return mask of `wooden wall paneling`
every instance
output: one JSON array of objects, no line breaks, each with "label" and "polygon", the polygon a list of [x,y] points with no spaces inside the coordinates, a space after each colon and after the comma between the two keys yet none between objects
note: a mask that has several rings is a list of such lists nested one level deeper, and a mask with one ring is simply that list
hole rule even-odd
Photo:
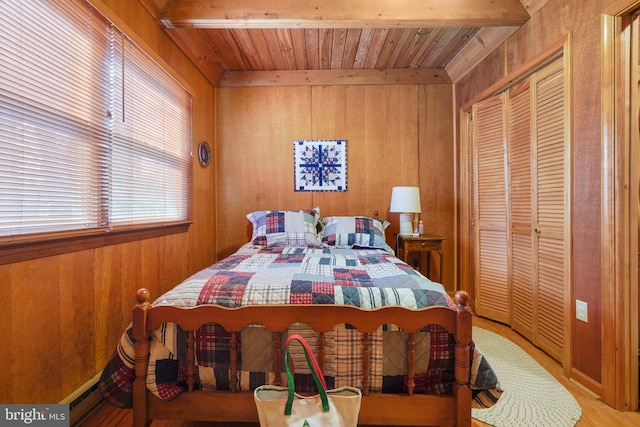
[{"label": "wooden wall paneling", "polygon": [[217,192],[217,238],[221,243],[217,250],[218,258],[229,255],[251,238],[251,227],[245,215],[256,210],[313,208],[311,192],[293,192],[293,140],[298,139],[311,139],[311,87],[291,87],[277,87],[221,88],[218,93],[219,99],[217,110],[218,135]]},{"label": "wooden wall paneling", "polygon": [[[193,100],[193,178],[193,186],[192,190],[194,195],[192,207],[193,222],[189,229],[189,272],[197,271],[213,263],[216,259],[215,247],[216,205],[217,144],[215,136],[216,122],[216,89],[201,82],[198,86],[198,93]],[[205,140],[210,144],[212,157],[209,167],[202,167],[199,163],[196,153],[200,142]]]},{"label": "wooden wall paneling", "polygon": [[[24,306],[25,301],[14,301],[14,294],[13,290],[14,286],[11,271],[13,267],[11,264],[0,265],[0,292],[2,293],[3,303],[7,308],[0,311],[0,342],[7,343],[13,343],[14,339],[13,316],[13,311],[12,307],[16,307]],[[9,347],[4,351],[0,351],[0,366],[6,367],[0,370],[0,382],[3,386],[0,389],[0,402],[13,402],[13,378],[11,370],[13,354]],[[23,335],[16,330],[18,339],[22,339]]]},{"label": "wooden wall paneling", "polygon": [[[356,215],[373,216],[377,211],[380,218],[389,220],[393,223],[397,214],[389,214],[389,206],[392,186],[408,180],[417,186],[417,125],[415,112],[417,108],[417,87],[413,85],[379,86],[374,85],[366,86],[348,86],[344,91],[338,87],[325,87],[314,91],[313,135],[315,139],[340,138],[340,134],[348,133],[348,192],[313,193],[314,203],[319,205],[327,215]],[[393,235],[394,226],[387,230],[387,236],[391,246],[395,246]],[[335,110],[334,105],[342,106]]]},{"label": "wooden wall paneling", "polygon": [[[454,171],[451,124],[452,94],[450,85],[407,85],[337,85],[306,87],[252,87],[219,89],[218,116],[219,156],[217,166],[218,192],[218,215],[217,234],[220,244],[217,253],[218,257],[230,254],[250,238],[250,225],[245,218],[246,213],[259,209],[295,209],[320,206],[322,215],[373,215],[376,210],[380,217],[389,219],[392,225],[387,231],[390,246],[395,247],[393,235],[398,229],[398,215],[388,213],[391,189],[394,185],[420,185],[420,144],[426,144],[425,158],[432,156],[428,178],[429,196],[438,200],[430,208],[425,198],[425,207],[439,211],[430,218],[438,230],[454,230],[452,225],[441,225],[441,221],[454,221],[453,200]],[[293,187],[293,139],[329,139],[343,138],[348,140],[348,192],[294,192]],[[418,112],[422,96],[434,100],[436,107]],[[455,249],[452,245],[450,260],[452,269]],[[451,231],[450,244],[454,245],[455,236]]]},{"label": "wooden wall paneling", "polygon": [[[163,286],[161,282],[161,269],[159,264],[166,263],[167,259],[160,256],[160,239],[149,239],[141,241],[140,250],[142,255],[140,269],[143,271],[142,276],[142,283],[134,283],[127,287],[127,291],[133,290],[135,292],[142,287],[148,288],[152,301],[162,294]],[[135,296],[127,295],[124,305],[129,307],[129,312],[133,307],[130,302],[133,297],[135,302]]]},{"label": "wooden wall paneling", "polygon": [[390,204],[391,187],[398,185],[418,185],[418,131],[417,127],[418,114],[418,87],[414,85],[386,85],[381,87],[373,86],[368,86],[366,90],[363,108],[365,109],[365,121],[364,125],[366,142],[374,142],[373,150],[377,149],[386,160],[383,165],[387,170],[378,170],[377,174],[382,182],[384,177],[393,181],[388,189],[388,198]]},{"label": "wooden wall paneling", "polygon": [[59,333],[60,353],[60,360],[65,361],[60,365],[62,382],[61,391],[63,397],[72,393],[79,385],[85,382],[104,367],[105,358],[96,356],[94,341],[96,336],[96,331],[93,327],[95,308],[94,263],[93,250],[63,254],[59,258],[60,327]]},{"label": "wooden wall paneling", "polygon": [[[601,11],[598,5],[589,3],[575,11],[576,15],[566,18],[573,23],[570,49],[568,61],[571,65],[571,95],[572,134],[571,157],[572,173],[571,180],[573,207],[570,220],[572,225],[571,234],[572,255],[571,260],[572,288],[570,297],[588,302],[589,322],[585,324],[576,320],[572,309],[573,332],[572,343],[579,345],[573,350],[570,364],[598,384],[602,382],[602,374],[604,367],[604,351],[593,351],[588,349],[603,348],[603,338],[613,331],[604,325],[603,289],[615,285],[608,281],[601,281],[603,253],[613,249],[602,243],[601,209],[603,197],[601,189],[603,159],[601,151],[601,131],[598,126],[602,119],[602,89],[601,64],[595,67],[589,56],[601,58]],[[619,310],[618,301],[614,310]]]},{"label": "wooden wall paneling", "polygon": [[[135,293],[146,281],[144,274],[150,272],[145,269],[144,255],[142,249],[143,241],[137,241],[121,245],[118,248],[120,259],[120,269],[119,273],[120,277],[119,283],[112,285],[118,287],[120,293],[118,297],[120,314],[123,324],[120,330],[121,331],[126,327],[131,320],[132,298],[135,304]],[[158,262],[153,264],[158,270],[158,266],[173,263],[163,262]],[[154,300],[159,294],[152,295]],[[164,258],[177,260],[180,258]]]},{"label": "wooden wall paneling", "polygon": [[369,168],[366,182],[368,195],[376,194],[376,201],[367,208],[370,211],[383,205],[380,215],[390,221],[391,225],[387,230],[387,239],[392,240],[391,247],[395,247],[394,233],[399,232],[399,213],[389,213],[392,186],[419,186],[418,167],[419,163],[418,134],[418,87],[414,85],[391,85],[382,87],[370,86],[366,88],[364,108],[365,112],[364,133],[367,150],[378,156],[377,158],[369,157],[365,167]]},{"label": "wooden wall paneling", "polygon": [[188,268],[190,255],[187,251],[188,247],[187,241],[184,235],[180,234],[159,237],[158,260],[159,281],[161,288],[159,293],[165,293],[187,278],[189,274]]},{"label": "wooden wall paneling", "polygon": [[111,355],[123,331],[123,326],[126,322],[131,320],[131,311],[126,318],[123,314],[122,305],[126,303],[122,298],[121,252],[119,246],[107,246],[94,250],[94,259],[95,271],[93,280],[95,285],[94,301],[95,311],[94,327],[96,332],[95,345],[96,355]]},{"label": "wooden wall paneling", "polygon": [[129,0],[91,0],[91,4],[102,3],[110,9],[143,39],[152,48],[156,51],[158,51],[161,39],[157,24],[154,19],[142,5],[138,1],[132,2]]},{"label": "wooden wall paneling", "polygon": [[453,121],[453,94],[452,85],[420,85],[418,100],[419,165],[418,170],[422,212],[420,217],[424,224],[425,232],[446,237],[443,243],[444,259],[444,272],[439,271],[438,255],[433,253],[424,253],[424,257],[431,256],[430,265],[432,277],[441,281],[449,292],[454,292],[457,288],[457,248],[455,186],[455,171],[456,173],[454,146]]},{"label": "wooden wall paneling", "polygon": [[[13,341],[4,347],[11,355],[10,363],[4,368],[10,371],[12,387],[11,403],[51,403],[52,396],[60,397],[62,387],[61,368],[56,361],[61,360],[61,329],[59,263],[57,256],[39,259],[37,264],[29,261],[12,264],[10,270],[11,290],[14,304],[6,308],[11,312],[11,334]],[[69,333],[64,339],[74,339],[74,333]]]},{"label": "wooden wall paneling", "polygon": [[463,79],[456,83],[455,89],[456,99],[456,107],[466,109],[470,108],[472,100],[477,100],[482,93],[489,88],[496,82],[499,81],[506,76],[507,72],[505,65],[506,50],[503,45],[492,52],[476,67],[469,71]]},{"label": "wooden wall paneling", "polygon": [[[379,171],[367,166],[379,161],[380,151],[373,148],[377,145],[375,141],[367,140],[365,136],[365,111],[364,106],[366,90],[365,86],[356,85],[352,86],[318,86],[312,88],[312,139],[347,139],[347,192],[315,192],[311,194],[313,205],[321,207],[321,216],[348,215],[358,215],[373,216],[374,212],[365,208],[368,204],[364,201],[370,197],[369,190],[367,186],[370,175]],[[389,206],[382,205],[377,208],[381,218],[385,218]]]}]

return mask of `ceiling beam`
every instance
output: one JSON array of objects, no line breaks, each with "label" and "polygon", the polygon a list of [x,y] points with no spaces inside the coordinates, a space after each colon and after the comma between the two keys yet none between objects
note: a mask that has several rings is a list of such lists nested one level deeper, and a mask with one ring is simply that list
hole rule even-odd
[{"label": "ceiling beam", "polygon": [[270,2],[263,0],[218,0],[214,2],[210,0],[176,0],[163,2],[159,0],[155,0],[156,6],[163,6],[158,16],[165,27],[216,28],[393,28],[502,26],[520,26],[531,17],[519,0],[369,0],[365,2],[358,0],[285,0]]},{"label": "ceiling beam", "polygon": [[417,68],[415,69],[387,69],[383,70],[371,69],[349,70],[290,70],[268,71],[245,71],[225,72],[218,85],[222,87],[245,86],[308,86],[321,85],[325,86],[348,85],[358,85],[362,84],[371,85],[414,84],[450,84],[451,80],[443,68]]}]

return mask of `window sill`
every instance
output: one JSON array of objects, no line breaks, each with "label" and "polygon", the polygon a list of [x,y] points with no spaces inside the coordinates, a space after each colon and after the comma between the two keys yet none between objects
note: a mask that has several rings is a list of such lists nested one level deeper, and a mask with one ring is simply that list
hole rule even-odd
[{"label": "window sill", "polygon": [[132,228],[125,228],[108,231],[101,230],[92,232],[74,233],[61,233],[3,242],[0,239],[0,265],[24,261],[67,253],[91,249],[173,234],[187,232],[191,222],[180,222],[178,223],[151,225]]}]

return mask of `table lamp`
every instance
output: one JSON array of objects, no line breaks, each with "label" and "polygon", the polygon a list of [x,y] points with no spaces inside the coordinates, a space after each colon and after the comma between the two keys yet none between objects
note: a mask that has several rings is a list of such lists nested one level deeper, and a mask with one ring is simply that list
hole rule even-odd
[{"label": "table lamp", "polygon": [[390,206],[390,212],[396,212],[400,213],[400,228],[399,233],[402,235],[411,235],[414,233],[413,220],[414,215],[421,212],[421,208],[419,191],[419,187],[401,186],[403,187],[393,187]]}]

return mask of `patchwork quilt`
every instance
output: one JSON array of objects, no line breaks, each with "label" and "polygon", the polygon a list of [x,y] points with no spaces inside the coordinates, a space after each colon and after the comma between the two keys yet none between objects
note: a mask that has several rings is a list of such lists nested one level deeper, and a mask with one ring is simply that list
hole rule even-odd
[{"label": "patchwork quilt", "polygon": [[[390,253],[379,249],[318,248],[304,247],[266,247],[245,245],[238,252],[195,274],[156,300],[153,305],[167,304],[188,307],[209,304],[233,307],[255,304],[338,304],[369,308],[393,305],[414,308],[455,305],[440,284],[432,282]],[[186,355],[183,351],[185,335],[176,324],[166,324],[154,331],[151,341],[147,388],[161,399],[169,400],[186,390]],[[454,338],[441,327],[431,324],[416,336],[415,393],[443,394],[450,392],[454,379]],[[404,392],[407,368],[405,358],[406,334],[392,325],[383,325],[371,336],[371,392]],[[196,332],[197,388],[225,390],[230,388],[230,335],[217,325],[209,323]],[[362,358],[359,333],[347,324],[341,324],[325,335],[326,364],[323,372],[329,388],[348,386],[359,387]],[[261,385],[275,382],[272,368],[271,333],[263,327],[251,325],[244,328],[240,337],[239,374],[241,390],[252,390]],[[115,406],[131,408],[134,373],[134,342],[130,326],[125,332],[103,372],[99,387],[104,398]],[[479,391],[499,389],[498,380],[479,350],[472,345],[472,386]],[[299,391],[315,391],[314,385],[301,353],[293,355],[296,367],[296,385]],[[303,324],[295,324],[285,333],[301,333],[316,352],[316,334]]]}]

